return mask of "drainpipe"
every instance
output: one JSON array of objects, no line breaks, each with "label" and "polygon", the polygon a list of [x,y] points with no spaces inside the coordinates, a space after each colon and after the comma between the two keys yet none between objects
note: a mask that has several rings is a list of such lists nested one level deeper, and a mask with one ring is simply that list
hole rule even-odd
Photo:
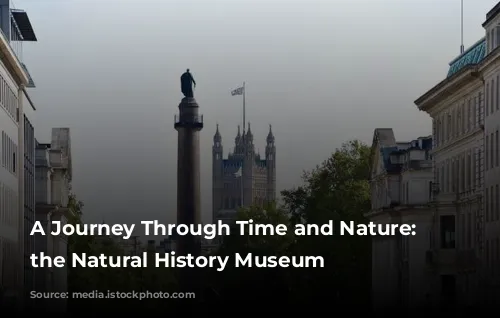
[{"label": "drainpipe", "polygon": [[24,153],[24,115],[23,104],[24,86],[22,83],[18,89],[18,110],[17,114],[18,128],[18,133],[17,162],[18,192],[18,233],[19,255],[19,268],[21,272],[18,273],[19,293],[19,304],[23,309],[24,297],[24,270],[25,266],[24,261],[24,233],[25,235],[24,226]]}]

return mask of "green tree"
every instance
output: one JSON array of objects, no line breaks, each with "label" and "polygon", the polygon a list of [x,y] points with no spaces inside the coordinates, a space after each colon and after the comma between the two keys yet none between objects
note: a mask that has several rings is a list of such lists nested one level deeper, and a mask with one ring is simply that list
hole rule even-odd
[{"label": "green tree", "polygon": [[[102,267],[93,268],[83,267],[68,267],[68,287],[69,291],[87,292],[100,291],[106,292],[107,290],[114,291],[175,291],[175,281],[171,270],[163,268],[154,268],[154,263],[149,262],[149,267],[145,268],[136,268],[124,267],[120,268]],[[87,255],[98,256],[102,254],[109,256],[120,256],[124,255],[124,251],[113,238],[109,237],[79,236],[73,235],[69,237],[68,248],[68,261],[71,262],[71,255],[74,253],[79,254],[86,253]],[[159,300],[139,301],[129,300],[125,302],[121,299],[112,300],[108,299],[104,300],[98,299],[90,300],[86,298],[83,302],[73,300],[69,307],[74,310],[81,310],[93,305],[97,305],[101,307],[115,308],[118,303],[122,309],[123,308],[142,306],[141,308],[149,306],[152,303],[156,304]],[[82,224],[83,209],[84,204],[77,199],[75,195],[71,195],[69,199],[69,205],[68,222],[72,224]]]},{"label": "green tree", "polygon": [[310,235],[304,236],[294,235],[294,226],[298,224],[316,224],[321,225],[332,221],[337,229],[341,221],[361,223],[367,222],[363,216],[370,208],[369,178],[371,153],[369,147],[358,141],[352,141],[344,144],[319,166],[303,175],[304,184],[294,189],[282,191],[283,207],[270,206],[264,209],[255,207],[239,211],[239,220],[253,219],[254,223],[275,224],[286,224],[289,229],[287,236],[263,236],[233,235],[226,237],[219,251],[219,255],[230,256],[235,253],[260,255],[293,256],[322,256],[325,261],[325,268],[237,268],[231,267],[220,273],[216,273],[212,282],[221,298],[234,300],[244,298],[250,301],[259,301],[268,300],[275,305],[278,297],[297,306],[309,304],[322,305],[328,308],[335,304],[344,305],[349,304],[365,308],[369,304],[371,255],[369,238],[361,236],[319,236]]},{"label": "green tree", "polygon": [[[370,207],[370,197],[369,182],[371,155],[370,147],[356,140],[344,144],[333,153],[331,157],[311,171],[303,174],[304,185],[295,189],[282,191],[285,208],[289,211],[292,223],[323,224],[331,220],[337,230],[341,221],[361,223],[366,223],[364,213],[368,212]],[[325,258],[326,268],[309,270],[306,276],[300,274],[295,277],[292,289],[302,292],[294,294],[303,301],[307,299],[313,301],[319,297],[318,292],[327,289],[332,297],[331,301],[342,303],[348,302],[359,305],[366,306],[369,301],[370,282],[371,250],[369,237],[363,236],[298,236],[294,248],[294,253],[302,255],[319,255]]]},{"label": "green tree", "polygon": [[[294,241],[293,231],[289,227],[290,223],[287,213],[273,204],[265,207],[253,207],[238,210],[238,220],[243,221],[254,220],[253,224],[268,224],[275,225],[282,224],[288,227],[286,235],[251,235],[246,231],[244,235],[239,234],[240,228],[234,225],[231,230],[231,235],[225,237],[217,253],[220,256],[228,256],[230,260],[225,270],[221,272],[212,271],[211,285],[219,297],[225,301],[230,300],[240,301],[258,296],[260,300],[260,305],[267,300],[271,301],[276,294],[286,297],[288,290],[288,271],[278,268],[234,267],[234,258],[236,253],[244,256],[250,253],[254,256],[284,256],[288,254],[290,247]],[[257,295],[254,286],[262,286]]]}]

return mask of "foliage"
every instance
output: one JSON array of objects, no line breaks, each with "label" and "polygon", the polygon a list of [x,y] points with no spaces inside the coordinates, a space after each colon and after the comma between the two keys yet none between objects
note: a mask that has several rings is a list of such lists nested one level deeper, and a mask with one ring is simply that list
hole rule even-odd
[{"label": "foliage", "polygon": [[[256,207],[240,211],[239,219],[253,219],[256,223],[287,224],[290,229],[288,236],[227,236],[219,251],[219,255],[230,255],[236,253],[251,253],[259,255],[285,255],[322,256],[325,260],[325,268],[309,268],[305,269],[293,268],[267,269],[257,268],[231,268],[221,273],[216,273],[217,280],[213,283],[222,299],[233,299],[234,294],[240,297],[252,297],[260,301],[267,296],[274,300],[278,296],[296,304],[319,303],[327,294],[328,300],[323,305],[331,307],[333,303],[366,306],[369,301],[370,287],[370,271],[371,259],[369,238],[361,236],[294,236],[293,227],[297,224],[325,224],[332,220],[336,229],[341,221],[367,222],[363,216],[370,208],[369,176],[371,156],[370,148],[359,141],[352,141],[344,144],[319,166],[303,175],[304,184],[299,187],[281,192],[285,206],[279,208],[272,206],[261,209]],[[252,290],[253,295],[247,293]]]},{"label": "foliage", "polygon": [[[369,183],[371,152],[369,147],[357,141],[352,141],[344,144],[334,152],[332,156],[310,172],[304,174],[305,184],[301,187],[283,192],[285,207],[290,211],[291,219],[295,222],[314,224],[322,224],[332,220],[337,230],[341,221],[361,223],[366,223],[364,213],[368,212],[370,207],[370,194]],[[317,292],[328,288],[335,298],[331,300],[343,303],[365,304],[369,301],[371,256],[369,237],[363,236],[302,236],[298,238],[295,253],[302,255],[320,255],[324,257],[327,265],[326,270],[313,270],[309,272],[306,280],[302,279],[297,280],[295,289],[308,291],[305,297],[312,301],[319,296]]]},{"label": "foliage", "polygon": [[[68,288],[70,292],[113,291],[136,291],[147,290],[152,292],[157,291],[162,291],[166,292],[175,289],[172,272],[164,268],[156,268],[150,265],[153,263],[150,261],[147,268],[136,268],[124,267],[120,268],[102,267],[93,268],[83,267],[68,267]],[[69,237],[68,250],[68,262],[71,262],[71,257],[72,253],[80,254],[85,253],[88,255],[97,256],[103,254],[109,256],[121,256],[126,254],[115,238],[107,237],[81,236],[73,235]],[[70,212],[68,215],[68,222],[72,224],[82,224],[83,208],[84,204],[71,194],[68,205]],[[73,301],[71,310],[81,310],[82,306],[89,307],[89,298],[82,302]],[[101,307],[105,305],[112,306],[112,301],[108,300],[104,301],[97,299],[95,302]],[[126,304],[135,304],[134,300],[129,300]],[[146,301],[141,301],[140,305],[147,305]],[[123,301],[118,300],[121,307],[124,305]]]},{"label": "foliage", "polygon": [[[213,270],[211,283],[219,299],[225,301],[241,301],[241,299],[249,299],[256,296],[254,286],[264,286],[259,291],[260,306],[277,294],[286,295],[287,291],[288,271],[278,268],[235,267],[234,257],[237,252],[243,256],[249,253],[255,256],[287,256],[294,241],[293,231],[288,230],[286,235],[249,235],[247,231],[243,235],[239,235],[240,228],[234,225],[229,236],[225,237],[218,251],[217,256],[228,256],[230,260],[225,270],[219,273]],[[289,225],[289,218],[285,210],[278,208],[274,205],[269,205],[265,207],[253,207],[241,209],[238,213],[238,220],[243,221],[252,219],[255,224]]]},{"label": "foliage", "polygon": [[[213,306],[218,301],[236,303],[245,300],[245,306],[251,304],[260,308],[273,306],[284,307],[286,302],[293,303],[292,308],[306,307],[318,310],[320,306],[330,310],[336,305],[349,305],[366,308],[369,301],[371,256],[369,238],[364,236],[324,236],[320,235],[299,236],[294,234],[294,227],[298,224],[324,224],[332,221],[337,229],[341,221],[366,222],[364,215],[370,208],[369,176],[371,156],[369,147],[355,140],[344,144],[320,165],[310,171],[304,173],[302,186],[282,192],[283,206],[269,205],[265,207],[253,207],[241,209],[238,214],[238,220],[253,220],[255,224],[285,224],[288,228],[287,235],[237,235],[238,228],[233,228],[232,235],[225,237],[215,255],[232,257],[224,271],[220,272],[213,268],[203,268],[206,296]],[[175,284],[173,273],[164,269],[149,268],[145,269],[115,269],[99,268],[95,269],[75,268],[70,271],[70,290],[131,290],[150,289],[175,292]],[[325,268],[278,268],[234,267],[234,256],[237,252],[243,255],[251,253],[255,256],[323,256],[325,261]],[[84,252],[94,255],[123,253],[114,241],[87,237],[70,237],[69,251],[80,253]],[[72,196],[70,205],[73,212],[71,222],[81,222],[83,204]]]}]

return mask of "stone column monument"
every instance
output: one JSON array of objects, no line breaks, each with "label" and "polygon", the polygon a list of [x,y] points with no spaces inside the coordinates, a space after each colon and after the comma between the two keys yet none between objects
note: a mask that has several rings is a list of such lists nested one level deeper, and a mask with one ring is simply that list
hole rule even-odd
[{"label": "stone column monument", "polygon": [[[177,224],[201,224],[200,181],[200,148],[199,133],[203,127],[203,117],[199,115],[199,107],[193,95],[193,84],[196,86],[194,79],[188,69],[181,77],[181,89],[185,97],[181,101],[179,105],[179,115],[175,117],[175,128],[178,132],[178,159],[177,182]],[[196,257],[200,255],[201,251],[201,237],[185,235],[187,236],[178,236],[177,240],[176,255],[186,255],[190,254]],[[188,268],[180,268],[180,287],[182,292],[200,292],[200,281],[199,270],[195,268]],[[195,298],[199,298],[198,294]]]}]

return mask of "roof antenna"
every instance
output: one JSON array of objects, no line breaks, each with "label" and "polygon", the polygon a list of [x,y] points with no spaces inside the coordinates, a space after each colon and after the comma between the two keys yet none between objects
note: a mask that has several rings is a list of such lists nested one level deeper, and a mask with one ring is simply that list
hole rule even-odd
[{"label": "roof antenna", "polygon": [[464,52],[464,21],[463,4],[463,0],[461,0],[461,39],[460,54],[463,54]]}]

